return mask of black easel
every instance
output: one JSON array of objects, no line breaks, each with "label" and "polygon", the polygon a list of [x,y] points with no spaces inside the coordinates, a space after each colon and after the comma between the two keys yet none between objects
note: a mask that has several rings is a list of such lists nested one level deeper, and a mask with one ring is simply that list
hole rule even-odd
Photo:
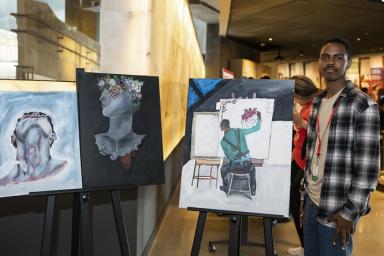
[{"label": "black easel", "polygon": [[79,244],[81,239],[82,256],[93,256],[93,244],[92,239],[91,224],[90,207],[89,203],[90,197],[89,193],[74,193],[73,202],[73,208],[72,231],[72,235],[71,256],[77,256],[79,252]]},{"label": "black easel", "polygon": [[53,232],[54,216],[56,197],[56,195],[48,195],[47,198],[47,202],[44,220],[43,234],[42,238],[41,251],[41,256],[48,256],[52,255],[51,252],[52,246],[52,240],[51,242]]},{"label": "black easel", "polygon": [[[72,231],[72,241],[71,256],[77,256],[79,252],[79,244],[81,239],[82,245],[82,256],[93,256],[93,248],[91,228],[91,223],[90,208],[89,201],[90,197],[89,193],[75,193],[73,201],[73,208]],[[119,189],[111,190],[111,195],[115,218],[116,225],[118,233],[121,252],[122,256],[131,256],[131,255],[126,228],[124,217],[121,205],[120,191]]]},{"label": "black easel", "polygon": [[228,255],[232,256],[239,256],[240,252],[240,222],[241,220],[240,215],[231,215],[230,218],[230,231],[229,238]]},{"label": "black easel", "polygon": [[[228,256],[239,256],[240,250],[240,245],[247,244],[247,236],[244,237],[244,232],[241,228],[241,224],[244,217],[248,217],[249,215],[235,213],[226,213],[230,215],[230,232],[229,237]],[[204,209],[188,208],[188,210],[199,210],[199,215],[198,222],[196,228],[191,254],[191,256],[198,256],[199,254],[205,223],[208,210]],[[264,231],[265,247],[265,251],[267,256],[274,256],[273,242],[272,229],[272,217],[268,216],[263,216]],[[213,212],[219,212],[215,211],[209,210]]]},{"label": "black easel", "polygon": [[191,256],[198,256],[200,250],[203,233],[205,225],[206,218],[207,216],[207,212],[205,211],[201,211],[200,210],[194,238],[191,254]]},{"label": "black easel", "polygon": [[[71,256],[78,256],[81,247],[82,256],[94,256],[91,226],[90,201],[90,194],[86,192],[73,193],[72,233],[71,252]],[[118,233],[121,252],[121,256],[131,256],[131,255],[125,221],[121,204],[120,191],[119,189],[110,190],[116,225]],[[47,195],[47,201],[44,221],[43,234],[41,244],[41,256],[51,256],[54,218],[56,198],[57,194]]]},{"label": "black easel", "polygon": [[125,256],[131,256],[131,255],[128,238],[126,230],[126,226],[124,217],[121,205],[120,190],[116,189],[111,191],[112,200],[114,212],[116,224],[118,232],[121,251],[122,255]]}]

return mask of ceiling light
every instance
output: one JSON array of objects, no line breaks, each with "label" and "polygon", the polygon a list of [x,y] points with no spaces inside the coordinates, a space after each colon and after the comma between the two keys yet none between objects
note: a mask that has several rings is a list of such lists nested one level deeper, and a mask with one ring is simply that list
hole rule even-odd
[{"label": "ceiling light", "polygon": [[271,41],[273,40],[272,37],[269,37],[268,40]]},{"label": "ceiling light", "polygon": [[260,42],[260,47],[264,47],[266,45],[263,41],[261,44]]},{"label": "ceiling light", "polygon": [[360,41],[362,39],[358,38],[357,37],[357,41]]}]

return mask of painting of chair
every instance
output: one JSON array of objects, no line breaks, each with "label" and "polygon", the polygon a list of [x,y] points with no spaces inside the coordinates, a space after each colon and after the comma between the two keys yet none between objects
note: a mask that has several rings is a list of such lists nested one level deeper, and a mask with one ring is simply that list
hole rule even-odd
[{"label": "painting of chair", "polygon": [[[221,162],[221,158],[217,156],[217,146],[212,147],[212,145],[216,145],[218,140],[218,133],[217,126],[213,129],[198,129],[198,127],[210,127],[214,124],[218,124],[218,112],[196,112],[194,114],[192,128],[192,136],[191,159],[195,160],[192,177],[191,184],[193,187],[196,180],[196,186],[198,189],[200,180],[209,180],[211,186],[214,179],[216,188],[218,187],[218,177],[219,169]],[[207,166],[209,169],[209,173],[208,175],[207,170],[202,171],[202,166]]]}]

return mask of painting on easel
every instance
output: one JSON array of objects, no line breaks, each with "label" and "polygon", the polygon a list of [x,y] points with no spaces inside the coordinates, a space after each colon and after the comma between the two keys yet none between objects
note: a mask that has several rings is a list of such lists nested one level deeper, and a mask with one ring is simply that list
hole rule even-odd
[{"label": "painting on easel", "polygon": [[2,110],[0,114],[0,141],[2,146],[0,152],[0,197],[24,195],[34,192],[44,192],[82,188],[77,110],[75,83],[70,82],[34,81],[0,80],[0,105]]},{"label": "painting on easel", "polygon": [[189,91],[184,163],[182,175],[179,207],[187,207],[238,212],[245,212],[288,216],[292,128],[293,81],[253,80],[191,79]]},{"label": "painting on easel", "polygon": [[80,135],[82,159],[83,187],[87,189],[120,188],[132,185],[140,185],[159,184],[164,182],[164,174],[159,93],[158,77],[95,73],[78,71],[77,81],[78,87],[80,130]]}]

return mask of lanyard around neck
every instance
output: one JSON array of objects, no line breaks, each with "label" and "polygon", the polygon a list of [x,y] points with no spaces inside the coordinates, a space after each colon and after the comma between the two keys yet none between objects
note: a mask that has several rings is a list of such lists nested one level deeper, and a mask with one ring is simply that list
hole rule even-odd
[{"label": "lanyard around neck", "polygon": [[328,120],[327,124],[323,133],[321,137],[320,134],[320,126],[319,115],[320,109],[319,112],[318,111],[316,119],[317,123],[317,133],[318,145],[316,154],[318,158],[319,156],[320,158],[321,147],[321,143],[324,136],[326,132],[329,127],[331,121],[338,108],[340,104],[340,99],[334,107],[333,106],[332,112]]}]

